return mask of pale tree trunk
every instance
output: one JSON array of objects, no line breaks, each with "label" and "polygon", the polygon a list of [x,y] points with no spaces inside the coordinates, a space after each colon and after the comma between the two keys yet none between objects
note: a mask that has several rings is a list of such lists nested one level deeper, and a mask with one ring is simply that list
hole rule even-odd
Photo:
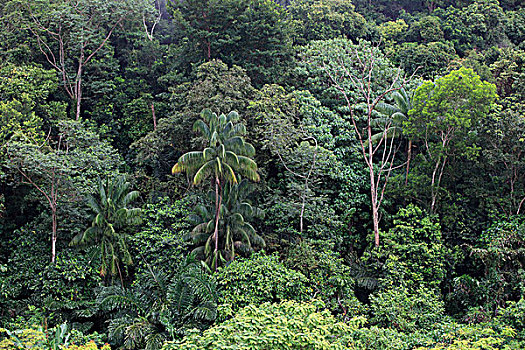
[{"label": "pale tree trunk", "polygon": [[[76,83],[75,89],[76,109],[75,120],[79,121],[80,117],[81,108],[82,90],[82,66],[79,62],[79,67],[78,67]],[[83,60],[84,56],[83,51],[80,59]]]},{"label": "pale tree trunk", "polygon": [[405,185],[409,184],[408,183],[408,180],[410,164],[412,153],[412,140],[409,140],[407,156],[407,160],[406,173]]},{"label": "pale tree trunk", "polygon": [[220,208],[222,204],[222,197],[220,194],[220,181],[218,177],[216,177],[215,185],[216,203],[215,223],[214,240],[215,245],[214,250],[215,266],[215,270],[217,270],[218,264],[218,258],[219,236],[219,226],[220,212]]},{"label": "pale tree trunk", "polygon": [[379,246],[379,210],[377,198],[377,190],[375,180],[375,175],[373,169],[373,167],[369,167],[370,183],[371,200],[373,225],[375,246]]},{"label": "pale tree trunk", "polygon": [[57,216],[58,198],[58,187],[56,169],[51,170],[51,187],[49,191],[50,192],[46,192],[43,187],[39,186],[36,182],[34,182],[30,175],[23,171],[22,169],[18,168],[18,172],[27,180],[23,182],[31,185],[43,195],[46,199],[49,205],[51,214],[52,222],[51,250],[51,263],[54,263],[56,260],[56,244],[58,233],[58,220]]},{"label": "pale tree trunk", "polygon": [[157,128],[157,122],[155,110],[153,101],[151,104],[152,117],[153,119],[153,125],[155,131]]},{"label": "pale tree trunk", "polygon": [[288,167],[283,158],[278,150],[275,150],[281,162],[285,169],[295,176],[304,179],[304,189],[301,196],[301,208],[299,218],[299,231],[302,235],[304,228],[304,214],[306,207],[307,197],[307,193],[309,189],[309,185],[311,177],[316,166],[318,149],[318,143],[315,137],[311,136],[306,136],[303,140],[312,140],[315,145],[314,153],[312,158],[312,162],[306,174],[300,174],[294,171]]},{"label": "pale tree trunk", "polygon": [[57,216],[56,209],[54,206],[52,209],[52,232],[51,245],[52,255],[51,262],[55,264],[56,258],[56,251],[57,231]]}]

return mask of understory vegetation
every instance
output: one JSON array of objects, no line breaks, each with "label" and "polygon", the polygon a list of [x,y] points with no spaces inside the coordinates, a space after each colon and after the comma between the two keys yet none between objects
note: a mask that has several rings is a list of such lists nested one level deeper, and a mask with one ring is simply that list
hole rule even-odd
[{"label": "understory vegetation", "polygon": [[525,349],[525,9],[521,0],[52,0],[0,1],[0,329],[0,349],[165,349]]}]

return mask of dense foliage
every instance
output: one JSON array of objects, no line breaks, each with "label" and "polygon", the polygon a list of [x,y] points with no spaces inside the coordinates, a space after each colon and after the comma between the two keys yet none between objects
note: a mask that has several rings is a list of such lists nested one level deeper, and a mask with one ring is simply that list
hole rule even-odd
[{"label": "dense foliage", "polygon": [[318,349],[525,349],[525,8],[520,0],[244,0],[9,0],[0,2],[0,290],[0,349]]}]

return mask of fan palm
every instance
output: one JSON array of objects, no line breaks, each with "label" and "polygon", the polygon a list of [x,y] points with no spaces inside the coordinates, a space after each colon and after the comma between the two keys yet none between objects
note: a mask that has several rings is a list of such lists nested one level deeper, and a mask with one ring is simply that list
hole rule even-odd
[{"label": "fan palm", "polygon": [[[393,138],[403,136],[403,125],[408,119],[408,113],[411,108],[412,110],[412,96],[408,94],[403,87],[399,90],[394,92],[392,96],[394,100],[394,104],[382,103],[384,102],[379,103],[376,108],[376,109],[384,116],[373,120],[372,126],[382,127],[383,131],[377,133],[372,136],[372,141],[376,142],[382,139],[384,134],[386,133],[386,138]],[[406,174],[408,180],[408,174],[411,157],[412,147],[412,140],[408,139],[408,146],[407,163]]]},{"label": "fan palm", "polygon": [[[219,229],[220,235],[224,240],[220,245],[218,256],[220,260],[233,260],[238,251],[242,253],[252,251],[254,245],[261,246],[265,245],[264,239],[256,233],[256,231],[249,221],[253,219],[262,217],[264,214],[262,210],[251,205],[247,198],[253,191],[253,185],[244,179],[237,184],[228,183],[224,186],[222,203],[220,209]],[[214,267],[212,258],[211,245],[213,239],[214,227],[214,216],[212,212],[213,208],[205,205],[200,205],[195,208],[195,212],[189,219],[196,225],[189,236],[197,244],[201,244],[193,251],[197,254],[201,254],[206,257],[206,261],[212,269]],[[208,198],[213,198],[213,192],[209,192]]]},{"label": "fan palm", "polygon": [[91,195],[88,198],[88,204],[95,214],[91,226],[83,232],[74,237],[69,245],[86,244],[99,245],[99,252],[101,261],[100,272],[101,276],[106,276],[109,270],[110,275],[115,276],[118,270],[122,282],[122,275],[120,269],[119,263],[122,262],[127,265],[132,264],[132,259],[127,246],[126,237],[125,226],[141,223],[141,208],[127,208],[139,195],[139,191],[130,191],[130,183],[126,181],[125,176],[117,176],[112,179],[106,179],[106,181],[99,180],[97,196]]},{"label": "fan palm", "polygon": [[219,228],[220,210],[222,203],[222,186],[227,183],[238,183],[238,176],[241,175],[253,181],[258,181],[257,165],[252,158],[255,153],[254,147],[249,143],[245,142],[242,136],[247,132],[243,124],[236,124],[239,120],[239,115],[235,112],[231,112],[227,115],[223,114],[218,115],[207,109],[200,114],[202,118],[194,123],[193,130],[199,132],[206,142],[206,146],[203,151],[192,151],[182,155],[172,169],[173,174],[184,172],[192,176],[194,186],[198,185],[206,179],[212,178],[215,189],[215,218],[213,239],[214,243],[214,250],[210,265],[217,267],[219,256]]}]

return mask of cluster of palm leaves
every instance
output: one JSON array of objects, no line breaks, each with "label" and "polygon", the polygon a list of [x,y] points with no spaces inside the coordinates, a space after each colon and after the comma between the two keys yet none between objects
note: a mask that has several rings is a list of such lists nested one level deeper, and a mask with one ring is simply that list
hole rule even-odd
[{"label": "cluster of palm leaves", "polygon": [[131,185],[126,180],[125,176],[119,175],[111,179],[99,180],[97,193],[88,197],[87,202],[94,213],[91,227],[74,237],[69,245],[78,245],[78,244],[98,246],[100,259],[100,274],[105,277],[108,273],[114,277],[117,273],[121,274],[120,261],[126,265],[132,264],[132,259],[128,249],[126,238],[127,234],[125,230],[126,226],[140,223],[142,211],[140,208],[129,208],[130,204],[137,199],[139,195],[139,191],[131,191]]},{"label": "cluster of palm leaves", "polygon": [[213,323],[217,315],[217,298],[216,285],[214,279],[204,271],[201,265],[190,255],[180,266],[177,272],[171,278],[162,272],[151,269],[145,281],[138,283],[127,289],[117,285],[103,288],[98,295],[97,299],[98,309],[107,312],[115,312],[108,328],[110,338],[118,341],[123,344],[126,349],[144,349],[149,350],[160,349],[165,341],[181,338],[187,329],[198,328],[203,329]]},{"label": "cluster of palm leaves", "polygon": [[203,257],[210,269],[216,269],[220,262],[230,260],[234,258],[236,250],[251,249],[253,243],[263,244],[261,237],[257,235],[247,220],[260,215],[260,211],[252,207],[246,199],[248,193],[249,184],[240,180],[240,176],[253,181],[259,181],[256,162],[251,158],[255,155],[255,150],[252,145],[244,140],[243,136],[246,132],[245,126],[239,122],[239,115],[235,112],[218,115],[206,109],[201,114],[201,119],[195,122],[193,130],[199,132],[205,142],[205,148],[201,151],[193,151],[182,155],[172,169],[173,174],[185,172],[190,176],[195,186],[210,178],[213,190],[205,198],[207,203],[196,208],[196,215],[192,218],[197,226],[192,233],[192,237],[195,243],[204,245],[197,250]]},{"label": "cluster of palm leaves", "polygon": [[[392,104],[381,102],[376,107],[377,111],[381,113],[381,117],[377,118],[372,121],[372,126],[378,127],[382,130],[372,136],[372,140],[375,144],[384,138],[389,139],[403,137],[404,132],[403,131],[405,123],[408,121],[409,112],[412,108],[412,100],[413,96],[408,93],[403,87],[399,90],[394,92],[392,96],[394,103]],[[408,139],[408,146],[406,172],[407,178],[412,154],[412,139]]]}]

